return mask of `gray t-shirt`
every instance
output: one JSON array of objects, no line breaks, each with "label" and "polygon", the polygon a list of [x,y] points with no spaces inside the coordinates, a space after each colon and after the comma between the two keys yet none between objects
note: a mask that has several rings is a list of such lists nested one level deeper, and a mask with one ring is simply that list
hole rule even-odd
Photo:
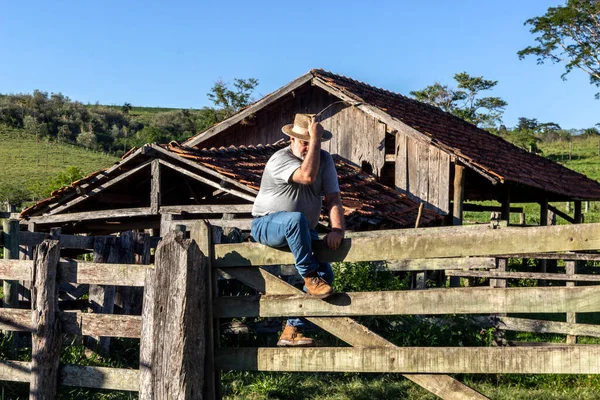
[{"label": "gray t-shirt", "polygon": [[302,165],[302,160],[293,155],[289,146],[274,153],[266,164],[262,178],[259,192],[254,203],[252,211],[252,216],[262,216],[279,211],[298,211],[303,213],[307,219],[311,228],[314,229],[318,223],[322,206],[322,196],[339,192],[339,187],[334,163],[330,153],[321,149],[319,169],[316,181],[310,185],[306,185],[295,183],[291,180],[293,173]]}]

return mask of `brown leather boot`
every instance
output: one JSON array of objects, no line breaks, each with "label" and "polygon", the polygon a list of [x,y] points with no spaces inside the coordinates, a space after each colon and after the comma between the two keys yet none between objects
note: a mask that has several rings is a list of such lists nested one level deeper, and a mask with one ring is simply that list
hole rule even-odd
[{"label": "brown leather boot", "polygon": [[306,337],[299,331],[297,327],[291,326],[286,323],[286,325],[277,343],[277,346],[282,347],[314,347],[315,345],[313,339]]},{"label": "brown leather boot", "polygon": [[322,299],[327,297],[334,293],[333,288],[322,278],[318,276],[317,272],[311,272],[304,277],[304,281],[306,290],[311,296]]}]

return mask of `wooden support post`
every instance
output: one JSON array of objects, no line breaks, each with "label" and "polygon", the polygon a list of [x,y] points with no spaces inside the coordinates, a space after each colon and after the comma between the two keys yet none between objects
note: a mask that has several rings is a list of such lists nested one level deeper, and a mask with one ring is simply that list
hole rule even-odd
[{"label": "wooden support post", "polygon": [[150,202],[151,214],[158,214],[160,209],[161,201],[161,183],[160,164],[159,159],[154,159],[151,164],[151,183]]},{"label": "wooden support post", "polygon": [[[127,231],[120,234],[120,245],[121,249],[120,254],[119,263],[126,264],[149,264],[150,254],[150,238],[149,234],[140,232]],[[118,286],[115,291],[115,305],[120,308],[121,314],[132,315],[141,315],[142,308],[143,292],[142,288],[127,286]]]},{"label": "wooden support post", "polygon": [[[29,280],[21,280],[19,287],[19,301],[31,301],[31,290],[32,282]],[[21,259],[26,260],[33,260],[34,251],[35,247],[34,245],[23,243],[25,244],[21,244],[21,251],[22,255]],[[33,221],[28,224],[28,232],[35,232],[36,225]]]},{"label": "wooden support post", "polygon": [[[464,190],[465,180],[465,176],[464,171],[465,167],[455,162],[454,175],[454,185],[453,208],[453,225],[462,225],[463,213]],[[450,287],[460,287],[460,277],[450,277]]]},{"label": "wooden support post", "polygon": [[[19,259],[19,221],[14,219],[3,220],[4,250],[4,259]],[[5,280],[3,283],[3,307],[14,308],[18,308],[18,293],[19,281]]]},{"label": "wooden support post", "polygon": [[140,399],[178,399],[182,400],[204,398],[204,368],[206,343],[207,311],[207,285],[209,269],[207,259],[193,240],[186,240],[181,232],[171,232],[166,235],[158,245],[154,270],[148,269],[146,282],[149,294],[145,297],[142,321],[140,380]]},{"label": "wooden support post", "polygon": [[[547,197],[540,202],[540,226],[548,226],[548,212],[549,214],[548,206],[548,202]],[[547,260],[543,259],[539,260],[540,272],[545,274],[547,271]],[[546,280],[538,280],[538,286],[546,286]]]},{"label": "wooden support post", "polygon": [[[582,212],[581,201],[574,201],[574,219],[575,223],[580,223],[582,219]],[[566,274],[577,274],[577,261],[566,261]],[[577,313],[566,313],[566,322],[569,323],[576,324],[577,320]],[[566,335],[566,344],[577,344],[577,336],[573,335]],[[576,286],[576,282],[567,282],[565,286],[570,287]]]},{"label": "wooden support post", "polygon": [[191,239],[195,240],[203,254],[207,257],[207,267],[209,271],[207,301],[207,325],[206,336],[207,340],[205,364],[204,368],[205,388],[205,398],[209,400],[217,399],[221,399],[221,380],[220,371],[215,366],[215,352],[217,347],[220,347],[220,337],[219,320],[214,319],[214,305],[215,300],[218,296],[218,277],[217,270],[212,268],[212,261],[214,254],[213,227],[201,220],[195,224],[191,232]]},{"label": "wooden support post", "polygon": [[510,190],[508,186],[505,187],[505,192],[502,199],[501,208],[502,208],[501,215],[501,219],[508,221],[506,222],[510,224]]},{"label": "wooden support post", "polygon": [[[115,298],[115,286],[103,285],[90,285],[89,291],[90,311],[95,313],[112,314],[114,310]],[[94,245],[94,256],[93,261],[97,263],[119,263],[120,253],[119,238],[111,236],[100,236],[95,238]],[[94,338],[90,337],[88,341],[88,346],[102,355],[108,355],[110,344],[110,338],[106,337],[99,337]]]},{"label": "wooden support post", "polygon": [[522,225],[526,225],[526,213],[523,212],[519,214],[519,224]]},{"label": "wooden support post", "polygon": [[30,388],[30,399],[43,400],[56,398],[57,393],[60,353],[62,340],[61,325],[58,316],[57,287],[56,283],[58,262],[60,257],[60,248],[58,240],[45,240],[37,249],[35,256],[33,273],[32,304],[32,354]]},{"label": "wooden support post", "polygon": [[[576,273],[576,265],[577,261],[566,261],[566,274],[572,275]],[[566,313],[566,322],[574,324],[576,323],[576,313]],[[576,344],[576,336],[572,335],[567,335],[566,340],[566,344]],[[575,286],[576,282],[567,282],[566,285],[567,287],[571,287]]]}]

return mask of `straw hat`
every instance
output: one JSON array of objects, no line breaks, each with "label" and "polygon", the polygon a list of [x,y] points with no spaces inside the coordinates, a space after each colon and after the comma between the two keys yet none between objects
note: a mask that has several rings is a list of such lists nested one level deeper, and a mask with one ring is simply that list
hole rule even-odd
[{"label": "straw hat", "polygon": [[[282,127],[282,132],[287,135],[294,138],[305,141],[310,141],[310,136],[308,130],[309,122],[310,124],[311,118],[316,114],[296,114],[294,119],[294,123],[286,125]],[[332,134],[330,131],[324,130],[321,139],[322,142],[330,140],[332,138]]]}]

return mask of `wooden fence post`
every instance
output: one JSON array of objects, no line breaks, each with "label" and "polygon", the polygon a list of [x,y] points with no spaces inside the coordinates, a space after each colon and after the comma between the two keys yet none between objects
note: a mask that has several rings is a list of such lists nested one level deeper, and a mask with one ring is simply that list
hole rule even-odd
[{"label": "wooden fence post", "polygon": [[146,287],[142,316],[142,327],[140,361],[140,399],[182,399],[202,399],[204,388],[204,363],[206,346],[208,263],[195,241],[184,239],[182,232],[169,232],[157,246],[154,270],[147,270]]},{"label": "wooden fence post", "polygon": [[214,310],[213,303],[218,294],[218,287],[217,283],[218,277],[217,270],[212,268],[212,264],[214,245],[213,234],[215,231],[211,225],[204,221],[200,221],[191,229],[191,238],[197,242],[200,249],[207,258],[208,277],[207,298],[208,305],[207,310],[207,347],[205,361],[205,398],[209,400],[217,399],[221,398],[221,388],[220,371],[215,368],[215,350],[219,345],[220,332],[218,320],[213,318]]},{"label": "wooden fence post", "polygon": [[[19,259],[19,221],[14,219],[3,220],[4,248],[4,259]],[[12,280],[5,280],[3,283],[3,307],[16,308],[18,307],[18,292],[19,282]]]},{"label": "wooden fence post", "polygon": [[58,305],[57,300],[57,286],[56,282],[58,261],[60,257],[60,248],[58,240],[44,240],[35,252],[32,282],[32,325],[34,329],[32,336],[32,354],[30,388],[30,399],[55,399],[57,394],[59,364],[61,345],[61,326],[57,314]]}]

